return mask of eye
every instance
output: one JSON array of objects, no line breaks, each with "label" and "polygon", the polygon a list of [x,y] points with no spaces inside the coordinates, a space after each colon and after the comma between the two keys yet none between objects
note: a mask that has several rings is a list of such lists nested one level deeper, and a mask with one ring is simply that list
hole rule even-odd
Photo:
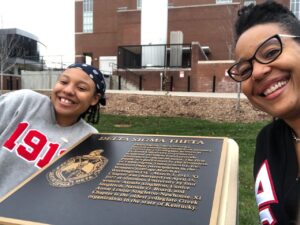
[{"label": "eye", "polygon": [[244,62],[237,65],[237,67],[238,75],[241,76],[246,76],[250,73],[251,75],[252,69],[251,65],[247,62]]},{"label": "eye", "polygon": [[251,75],[252,71],[252,68],[250,67],[246,67],[248,68],[244,68],[240,73],[241,76],[248,76],[250,72]]},{"label": "eye", "polygon": [[277,38],[271,38],[261,45],[258,49],[255,56],[258,61],[262,63],[269,63],[276,59],[281,53],[282,50],[282,46],[280,42]]},{"label": "eye", "polygon": [[68,82],[65,80],[58,80],[59,83],[63,85],[66,85]]},{"label": "eye", "polygon": [[78,90],[83,92],[88,91],[88,88],[84,86],[78,86]]},{"label": "eye", "polygon": [[280,48],[275,47],[273,48],[267,49],[266,51],[262,52],[261,56],[263,59],[263,61],[268,61],[272,60],[278,56],[280,54],[281,50]]}]

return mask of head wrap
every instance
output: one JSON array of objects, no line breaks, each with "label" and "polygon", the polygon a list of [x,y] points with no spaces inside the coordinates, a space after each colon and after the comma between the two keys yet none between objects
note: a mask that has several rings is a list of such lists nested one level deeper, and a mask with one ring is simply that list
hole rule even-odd
[{"label": "head wrap", "polygon": [[66,68],[77,68],[82,70],[94,81],[96,88],[97,93],[100,93],[101,95],[100,99],[99,101],[101,105],[105,105],[106,103],[105,90],[106,92],[106,86],[103,74],[96,68],[93,67],[87,64],[78,63],[72,64]]}]

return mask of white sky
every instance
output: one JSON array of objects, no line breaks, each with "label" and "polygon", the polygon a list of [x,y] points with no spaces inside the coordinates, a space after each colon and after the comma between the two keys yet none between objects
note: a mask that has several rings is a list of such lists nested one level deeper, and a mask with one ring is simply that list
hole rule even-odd
[{"label": "white sky", "polygon": [[47,56],[64,55],[63,60],[67,60],[64,58],[72,58],[69,60],[74,60],[75,45],[74,42],[75,27],[74,20],[74,12],[75,0],[0,0],[0,28],[18,28],[33,34],[47,47],[40,54]]}]

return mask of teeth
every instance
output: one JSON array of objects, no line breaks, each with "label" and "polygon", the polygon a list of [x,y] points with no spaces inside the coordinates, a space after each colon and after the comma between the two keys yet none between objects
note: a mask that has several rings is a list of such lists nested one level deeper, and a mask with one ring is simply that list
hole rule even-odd
[{"label": "teeth", "polygon": [[69,100],[64,98],[61,98],[61,102],[65,104],[71,104],[73,103]]},{"label": "teeth", "polygon": [[287,81],[281,81],[279,82],[275,84],[274,84],[263,92],[264,95],[266,96],[272,93],[278,89],[282,87],[287,84]]}]

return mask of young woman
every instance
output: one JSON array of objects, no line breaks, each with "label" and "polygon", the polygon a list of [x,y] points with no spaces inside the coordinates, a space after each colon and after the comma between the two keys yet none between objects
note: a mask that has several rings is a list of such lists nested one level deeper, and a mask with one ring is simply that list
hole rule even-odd
[{"label": "young woman", "polygon": [[265,3],[242,8],[239,12],[235,28],[236,34],[236,47],[235,52],[236,62],[228,71],[229,75],[236,81],[241,83],[242,90],[249,100],[255,107],[272,115],[275,119],[260,132],[257,138],[256,151],[254,161],[255,193],[262,224],[300,224],[299,218],[300,168],[300,124],[300,22],[288,9],[273,1],[266,1]]},{"label": "young woman", "polygon": [[59,76],[51,94],[51,99],[46,96],[30,90],[20,90],[8,93],[0,96],[0,198],[9,192],[13,188],[36,171],[46,165],[53,159],[89,133],[98,132],[95,128],[87,123],[83,118],[86,118],[88,122],[97,123],[99,119],[99,104],[105,105],[105,83],[104,78],[99,70],[91,66],[84,64],[72,64]]}]

